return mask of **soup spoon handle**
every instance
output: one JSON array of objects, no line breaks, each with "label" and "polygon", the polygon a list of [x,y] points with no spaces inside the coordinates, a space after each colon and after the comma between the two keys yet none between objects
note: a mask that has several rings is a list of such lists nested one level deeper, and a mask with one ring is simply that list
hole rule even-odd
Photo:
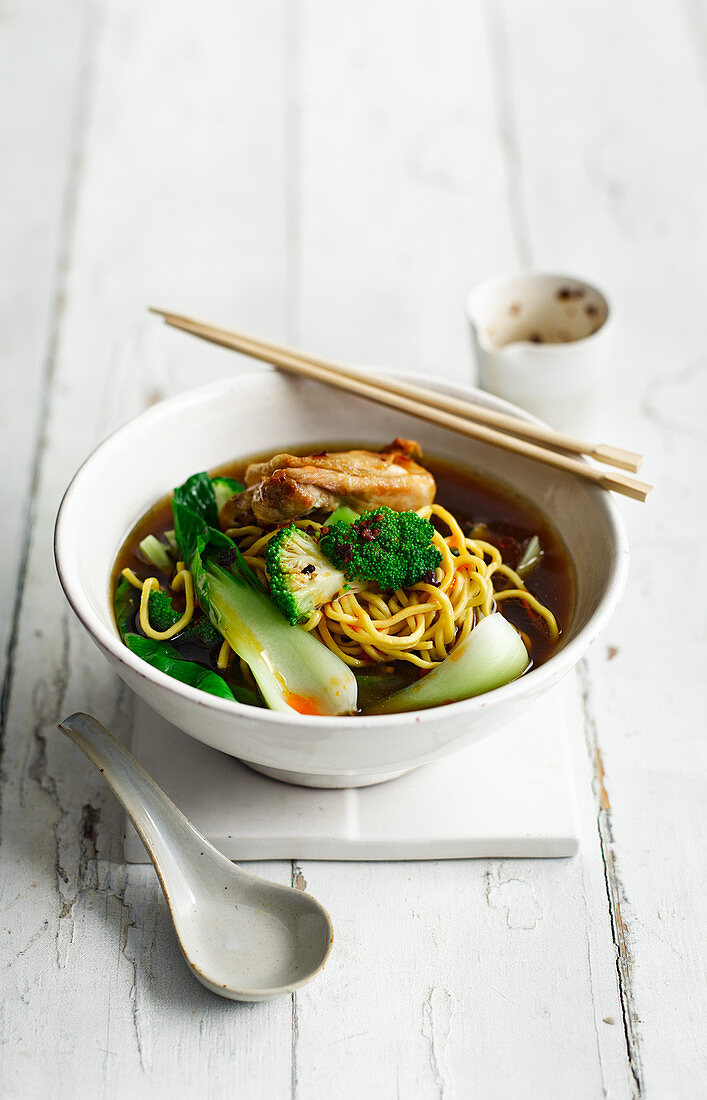
[{"label": "soup spoon handle", "polygon": [[314,898],[294,888],[262,879],[235,865],[208,843],[197,831],[134,758],[93,716],[77,711],[58,725],[98,768],[129,815],[145,845],[159,877],[183,955],[196,978],[211,991],[234,1000],[259,1001],[296,990],[320,971],[331,949],[332,929],[328,913]]},{"label": "soup spoon handle", "polygon": [[168,866],[178,872],[185,855],[203,854],[206,848],[235,871],[237,869],[201,835],[149,775],[130,752],[94,717],[84,712],[76,712],[60,723],[58,728],[79,747],[99,770],[128,814],[159,873]]}]

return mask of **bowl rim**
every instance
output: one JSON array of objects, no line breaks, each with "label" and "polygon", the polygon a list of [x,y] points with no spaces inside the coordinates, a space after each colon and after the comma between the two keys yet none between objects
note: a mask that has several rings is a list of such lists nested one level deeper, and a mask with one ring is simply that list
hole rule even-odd
[{"label": "bowl rim", "polygon": [[[112,432],[91,451],[75,473],[62,496],[55,523],[53,546],[58,579],[70,607],[94,642],[133,674],[173,693],[186,702],[209,708],[226,716],[243,717],[256,722],[301,728],[312,723],[350,729],[351,715],[299,715],[251,706],[220,698],[183,683],[152,667],[129,650],[115,631],[108,628],[91,607],[77,571],[72,572],[70,513],[74,499],[78,497],[90,466],[122,436],[138,433],[188,407],[192,416],[195,402],[208,399],[242,386],[245,378],[271,378],[271,372],[255,367],[227,378],[188,389],[161,401],[126,421]],[[506,685],[467,699],[436,707],[384,715],[355,715],[357,727],[373,725],[382,730],[418,723],[438,721],[453,712],[456,717],[463,710],[470,716],[490,705],[513,700],[527,693],[529,683],[540,689],[543,680],[550,686],[575,665],[606,624],[618,603],[626,583],[628,570],[629,550],[625,526],[617,505],[609,492],[595,485],[585,484],[584,488],[600,500],[616,550],[605,589],[593,613],[578,634],[542,665]],[[538,424],[543,422],[518,406],[470,385],[434,378],[434,387],[451,395],[474,400],[498,410]],[[367,368],[379,374],[390,374],[425,386],[426,376],[405,371]]]}]

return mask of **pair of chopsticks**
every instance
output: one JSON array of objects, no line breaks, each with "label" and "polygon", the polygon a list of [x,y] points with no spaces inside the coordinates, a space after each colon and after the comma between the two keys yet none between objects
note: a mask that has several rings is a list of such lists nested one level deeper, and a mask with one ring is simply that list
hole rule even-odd
[{"label": "pair of chopsticks", "polygon": [[374,377],[346,366],[255,337],[210,325],[178,314],[152,308],[169,325],[211,342],[259,359],[287,372],[312,379],[452,430],[460,434],[575,474],[600,486],[643,502],[653,487],[627,476],[590,465],[577,456],[586,456],[600,462],[634,473],[641,467],[642,455],[606,444],[593,444],[479,405],[472,402],[438,394],[424,387],[386,377]]}]

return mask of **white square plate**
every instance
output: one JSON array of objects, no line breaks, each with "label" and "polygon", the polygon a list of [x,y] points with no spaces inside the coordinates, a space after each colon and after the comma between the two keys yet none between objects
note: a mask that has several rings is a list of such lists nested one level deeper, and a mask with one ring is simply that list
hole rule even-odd
[{"label": "white square plate", "polygon": [[[550,857],[575,855],[578,847],[573,794],[566,749],[568,730],[560,685],[534,705],[520,721],[459,754],[417,769],[398,779],[370,787],[342,790],[325,790],[291,786],[256,773],[238,761],[191,739],[137,700],[133,752],[154,779],[214,846],[233,860],[287,859],[390,860],[486,857]],[[126,822],[125,857],[128,862],[147,862],[147,855],[130,821]]]}]

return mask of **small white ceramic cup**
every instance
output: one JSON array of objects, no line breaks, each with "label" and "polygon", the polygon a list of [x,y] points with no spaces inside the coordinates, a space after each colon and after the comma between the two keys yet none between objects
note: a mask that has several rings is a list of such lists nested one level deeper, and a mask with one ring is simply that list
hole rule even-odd
[{"label": "small white ceramic cup", "polygon": [[600,403],[608,334],[612,328],[610,307],[606,296],[591,284],[571,276],[539,273],[521,273],[494,277],[477,286],[468,297],[467,310],[478,369],[478,384],[487,391],[523,407],[557,429],[577,433],[591,431],[595,423]]}]

